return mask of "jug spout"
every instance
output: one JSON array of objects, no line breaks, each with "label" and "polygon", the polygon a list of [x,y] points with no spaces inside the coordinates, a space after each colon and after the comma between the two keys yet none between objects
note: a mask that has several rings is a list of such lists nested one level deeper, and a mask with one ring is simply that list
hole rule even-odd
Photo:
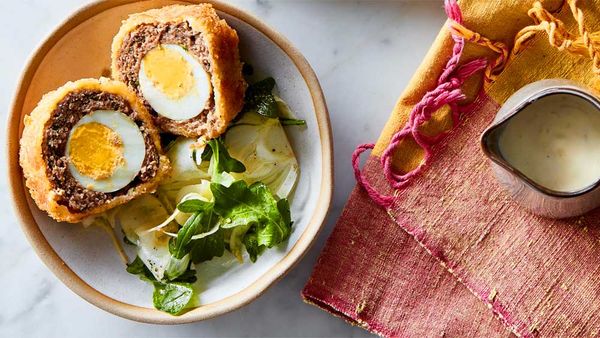
[{"label": "jug spout", "polygon": [[505,127],[508,122],[508,119],[498,120],[495,119],[492,123],[483,133],[481,137],[481,145],[484,155],[490,160],[496,162],[505,162],[504,166],[512,168],[511,164],[505,161],[502,155],[499,147],[500,139],[501,134]]},{"label": "jug spout", "polygon": [[[488,159],[497,180],[517,203],[536,214],[553,218],[562,218],[580,215],[600,205],[600,149],[596,151],[597,145],[596,140],[600,143],[600,102],[593,91],[566,80],[555,79],[539,81],[526,86],[514,93],[505,103],[497,113],[493,121],[481,136],[481,146],[484,154]],[[597,153],[598,168],[589,165],[589,153]]]}]

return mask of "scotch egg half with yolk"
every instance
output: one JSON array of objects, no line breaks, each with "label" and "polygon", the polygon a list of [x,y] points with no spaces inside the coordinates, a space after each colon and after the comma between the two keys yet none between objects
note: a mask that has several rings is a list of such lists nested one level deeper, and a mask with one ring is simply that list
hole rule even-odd
[{"label": "scotch egg half with yolk", "polygon": [[198,116],[209,104],[212,93],[212,88],[210,76],[206,71],[198,59],[181,46],[173,44],[163,44],[155,47],[144,56],[141,62],[138,78],[140,92],[152,108],[160,115],[173,120],[186,120]]},{"label": "scotch egg half with yolk", "polygon": [[144,137],[138,126],[131,118],[119,111],[103,110],[98,110],[82,117],[75,125],[69,134],[66,147],[66,152],[69,170],[75,180],[84,187],[89,190],[107,193],[117,191],[125,187],[135,179],[141,169],[146,153]]}]

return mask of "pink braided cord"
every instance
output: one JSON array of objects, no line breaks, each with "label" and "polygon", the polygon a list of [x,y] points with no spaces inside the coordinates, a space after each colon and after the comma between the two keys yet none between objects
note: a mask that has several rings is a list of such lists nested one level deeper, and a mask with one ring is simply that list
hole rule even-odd
[{"label": "pink braided cord", "polygon": [[[457,103],[466,98],[460,89],[466,79],[486,67],[487,61],[482,58],[473,60],[461,66],[458,65],[465,43],[464,38],[452,32],[452,37],[454,41],[453,52],[438,80],[438,84],[436,88],[426,93],[423,97],[411,110],[408,121],[404,127],[393,135],[387,147],[384,151],[380,159],[386,179],[393,189],[402,189],[410,183],[411,179],[420,173],[431,158],[431,146],[445,136],[446,133],[441,133],[432,137],[420,133],[420,127],[431,119],[433,113],[445,105],[449,105],[452,112],[453,127],[458,125],[461,112]],[[425,154],[423,162],[414,170],[404,173],[397,173],[393,167],[392,160],[394,152],[400,143],[411,135],[416,143],[423,148]],[[367,150],[374,148],[374,144],[361,144],[354,151],[352,157],[352,165],[357,182],[375,203],[385,208],[391,207],[394,202],[394,197],[381,194],[369,183],[360,168],[360,155]],[[445,0],[445,9],[449,18],[462,25],[462,14],[455,0]]]}]

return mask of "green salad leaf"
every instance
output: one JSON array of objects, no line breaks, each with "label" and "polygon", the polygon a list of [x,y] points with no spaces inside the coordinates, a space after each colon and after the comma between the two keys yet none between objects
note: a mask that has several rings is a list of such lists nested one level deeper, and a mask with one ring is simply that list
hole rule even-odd
[{"label": "green salad leaf", "polygon": [[256,262],[258,256],[264,251],[265,247],[266,246],[260,246],[258,243],[258,237],[256,233],[256,232],[251,231],[253,232],[248,232],[244,237],[243,242],[247,252],[248,252],[250,259],[252,262]]},{"label": "green salad leaf", "polygon": [[256,228],[257,238],[258,245],[270,248],[282,242],[288,238],[291,233],[291,221],[289,215],[290,214],[289,205],[286,199],[283,199],[277,202],[276,207],[280,218],[280,222],[266,222]]},{"label": "green salad leaf", "polygon": [[268,118],[279,119],[282,125],[306,125],[306,121],[304,120],[292,118],[283,114],[282,109],[286,110],[287,105],[283,102],[284,108],[281,105],[283,101],[272,93],[276,85],[276,82],[271,76],[262,80],[252,84],[247,89],[245,95],[245,104],[242,113],[253,111],[260,115]]},{"label": "green salad leaf", "polygon": [[245,95],[245,105],[243,111],[254,111],[263,116],[271,118],[276,118],[279,116],[278,105],[272,92],[276,84],[275,80],[271,76],[258,82],[251,84],[247,89]]},{"label": "green salad leaf", "polygon": [[153,302],[156,309],[175,315],[180,314],[191,302],[195,292],[192,285],[196,280],[195,270],[188,269],[173,282],[169,282],[157,281],[156,279],[140,258],[136,256],[135,260],[127,265],[127,272],[137,275],[143,280],[153,284],[154,288],[153,297]]},{"label": "green salad leaf", "polygon": [[203,216],[203,212],[196,212],[190,216],[181,229],[178,231],[176,240],[171,253],[175,258],[180,259],[184,257],[190,250],[190,242],[192,241],[191,237],[196,234],[200,232],[201,228],[201,223]]},{"label": "green salad leaf", "polygon": [[154,282],[153,302],[156,309],[166,312],[173,315],[178,315],[185,309],[192,300],[194,294],[194,290],[191,284],[178,282],[170,283]]},{"label": "green salad leaf", "polygon": [[[220,173],[224,172],[231,173],[229,172],[239,173],[244,172],[246,169],[243,163],[231,157],[224,144],[221,138],[211,139],[207,144],[209,147],[204,149],[206,154],[207,148],[215,163],[214,166],[214,170]],[[205,156],[203,152],[203,156]]]},{"label": "green salad leaf", "polygon": [[[190,254],[192,262],[197,263],[209,260],[215,257],[220,257],[224,254],[225,248],[223,230],[221,229],[212,234],[203,238],[193,240],[190,244],[191,249]],[[207,232],[220,222],[219,217],[212,208],[205,212],[201,223],[202,227],[201,232]]]},{"label": "green salad leaf", "polygon": [[205,212],[212,209],[213,203],[209,202],[206,202],[199,199],[190,199],[182,202],[177,205],[177,209],[182,212],[187,213]]},{"label": "green salad leaf", "polygon": [[224,233],[222,229],[211,235],[201,239],[195,240],[190,253],[191,259],[194,263],[198,263],[210,260],[215,257],[220,257],[225,253]]},{"label": "green salad leaf", "polygon": [[221,138],[215,138],[208,142],[201,156],[204,161],[210,158],[210,166],[209,171],[211,175],[211,181],[217,183],[228,185],[232,183],[233,179],[231,176],[223,173],[243,173],[246,169],[243,163],[231,157],[228,152]]},{"label": "green salad leaf", "polygon": [[257,237],[258,246],[263,246],[270,248],[282,242],[288,238],[291,233],[291,223],[289,215],[289,206],[285,198],[277,202],[265,184],[258,182],[249,186],[243,181],[236,181],[228,187],[214,183],[211,184],[211,190],[215,199],[214,206],[215,210],[224,220],[223,228],[230,228],[249,224],[254,226]]},{"label": "green salad leaf", "polygon": [[277,207],[282,216],[283,219],[286,224],[292,224],[290,206],[289,207],[289,202],[287,198],[282,198],[284,199],[280,199],[277,203]]},{"label": "green salad leaf", "polygon": [[188,213],[192,213],[184,225],[179,231],[176,239],[170,242],[170,251],[174,257],[183,257],[189,253],[192,262],[197,263],[212,259],[214,257],[219,257],[223,255],[225,248],[223,232],[219,229],[209,235],[195,239],[194,236],[200,234],[208,233],[219,227],[220,218],[214,211],[214,203],[210,202],[206,202],[198,199],[190,199],[182,202],[177,205],[177,209],[182,212]]},{"label": "green salad leaf", "polygon": [[126,271],[132,274],[137,275],[143,280],[145,280],[151,282],[156,281],[155,277],[153,275],[143,262],[137,255],[133,262],[127,264],[127,266]]}]

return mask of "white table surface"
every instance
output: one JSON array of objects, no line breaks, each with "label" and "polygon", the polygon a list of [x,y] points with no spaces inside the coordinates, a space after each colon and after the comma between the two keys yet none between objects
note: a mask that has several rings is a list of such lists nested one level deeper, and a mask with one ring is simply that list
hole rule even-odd
[{"label": "white table surface", "polygon": [[[320,80],[328,104],[334,135],[335,157],[335,191],[332,207],[323,231],[316,243],[298,266],[257,300],[237,311],[205,322],[176,326],[162,326],[137,323],[114,316],[89,304],[65,287],[40,261],[26,240],[14,216],[9,199],[5,165],[1,165],[0,198],[0,337],[172,337],[211,336],[234,337],[367,336],[367,332],[351,326],[321,310],[302,302],[300,292],[355,183],[350,166],[350,157],[355,145],[376,139],[399,95],[427,50],[445,19],[441,0],[335,1],[236,0],[231,2],[261,18],[292,41],[308,59]],[[17,80],[28,56],[53,27],[59,23],[70,13],[90,1],[84,0],[0,0],[0,21],[4,27],[0,32],[0,113],[5,121]],[[1,128],[0,140],[5,140],[5,129]]]}]

